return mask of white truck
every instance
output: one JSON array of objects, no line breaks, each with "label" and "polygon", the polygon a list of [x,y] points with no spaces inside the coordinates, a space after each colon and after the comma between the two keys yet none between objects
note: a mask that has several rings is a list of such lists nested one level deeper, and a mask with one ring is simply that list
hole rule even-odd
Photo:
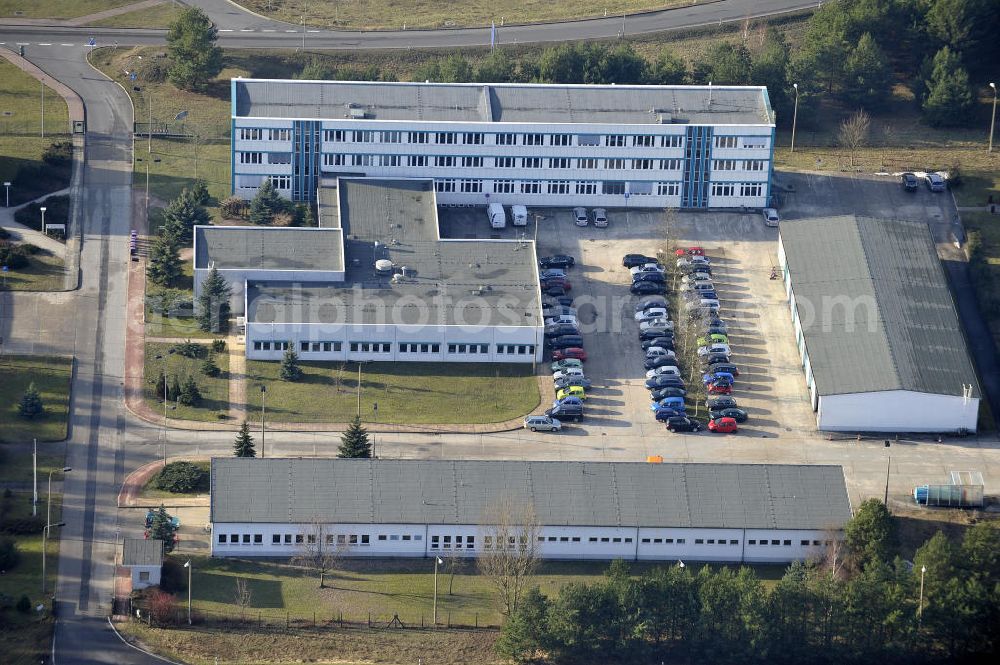
[{"label": "white truck", "polygon": [[488,217],[492,228],[497,229],[501,229],[506,227],[506,214],[503,205],[499,203],[489,203],[487,210]]},{"label": "white truck", "polygon": [[526,206],[522,205],[513,205],[511,208],[513,226],[526,226],[528,221],[528,214]]}]

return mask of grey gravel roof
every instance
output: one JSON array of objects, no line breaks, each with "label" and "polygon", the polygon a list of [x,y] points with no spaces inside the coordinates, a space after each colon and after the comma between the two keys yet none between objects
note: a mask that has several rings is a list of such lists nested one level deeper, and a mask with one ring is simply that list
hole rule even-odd
[{"label": "grey gravel roof", "polygon": [[841,527],[852,515],[841,466],[568,462],[216,458],[212,460],[211,522],[308,523],[318,520],[344,524],[480,524],[493,502],[506,498],[530,501],[541,526],[610,526],[817,529]]},{"label": "grey gravel roof", "polygon": [[163,557],[163,541],[158,539],[145,539],[125,538],[123,542],[123,553],[122,566],[157,566],[162,565]]},{"label": "grey gravel roof", "polygon": [[367,82],[234,79],[236,117],[300,119],[351,119],[353,114],[363,113],[364,119],[420,121],[507,122],[620,124],[656,124],[678,122],[700,124],[773,124],[773,116],[763,87],[711,86],[711,93],[708,86],[660,86],[446,83]]},{"label": "grey gravel roof", "polygon": [[342,245],[342,231],[337,228],[239,227],[197,226],[195,230],[195,269],[208,269],[213,263],[217,269],[243,269],[317,271],[325,270],[338,271],[343,270]]},{"label": "grey gravel roof", "polygon": [[848,215],[781,222],[780,232],[807,351],[818,391],[822,395],[900,390],[961,396],[963,384],[972,384],[974,397],[979,395],[978,384],[952,296],[929,230],[925,223]]}]

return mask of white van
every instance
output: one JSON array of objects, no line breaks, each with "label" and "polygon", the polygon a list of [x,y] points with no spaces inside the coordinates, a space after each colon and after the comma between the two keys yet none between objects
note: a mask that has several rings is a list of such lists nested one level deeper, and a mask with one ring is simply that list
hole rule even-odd
[{"label": "white van", "polygon": [[511,208],[513,226],[526,226],[528,221],[528,214],[526,206],[522,205],[513,205]]},{"label": "white van", "polygon": [[506,214],[503,205],[499,203],[489,203],[487,211],[488,216],[492,228],[497,229],[505,228],[506,224]]}]

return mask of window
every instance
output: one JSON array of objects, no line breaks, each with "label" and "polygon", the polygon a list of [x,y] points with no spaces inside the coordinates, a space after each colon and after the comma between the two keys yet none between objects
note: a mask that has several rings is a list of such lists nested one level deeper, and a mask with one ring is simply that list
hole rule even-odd
[{"label": "window", "polygon": [[623,135],[606,135],[605,138],[605,146],[610,147],[625,147],[626,141],[626,137]]},{"label": "window", "polygon": [[352,352],[373,353],[389,353],[391,350],[389,342],[350,342],[350,349]]},{"label": "window", "polygon": [[[411,539],[411,535],[405,534],[403,535],[402,536],[402,540],[405,541],[410,541]],[[415,537],[415,540],[421,540],[422,536],[419,535]]]},{"label": "window", "polygon": [[712,167],[713,170],[722,171],[731,171],[736,170],[737,166],[737,160],[726,159],[728,160],[713,160]]},{"label": "window", "polygon": [[589,537],[588,542],[597,542],[599,538],[595,537]]},{"label": "window", "polygon": [[292,534],[284,534],[283,541],[285,545],[291,545],[292,543]]},{"label": "window", "polygon": [[665,544],[672,544],[674,543],[674,539],[672,538],[665,538],[664,541]]},{"label": "window", "polygon": [[384,541],[387,540],[387,535],[385,534],[379,534],[378,536],[378,540],[380,541]]},{"label": "window", "polygon": [[272,544],[280,544],[280,534],[273,534],[272,537]]},{"label": "window", "polygon": [[624,538],[624,540],[625,543],[631,543],[633,542],[633,538],[629,537]]},{"label": "window", "polygon": [[820,546],[821,544],[822,543],[818,540],[813,540],[812,543],[813,546]]},{"label": "window", "polygon": [[149,581],[150,577],[150,575],[149,571],[140,571],[139,576],[139,580],[142,581]]},{"label": "window", "polygon": [[374,142],[376,132],[369,130],[353,130],[353,138],[355,142],[364,143],[369,143]]},{"label": "window", "polygon": [[538,157],[526,157],[522,159],[522,166],[525,168],[541,168],[542,164],[542,158]]},{"label": "window", "polygon": [[218,538],[218,542],[222,544],[226,543],[227,542],[227,538],[226,534],[219,534]]},{"label": "window", "polygon": [[483,141],[484,135],[481,133],[462,133],[462,143],[465,145],[479,145],[483,144],[484,140]]},{"label": "window", "polygon": [[354,534],[350,534],[349,537],[349,544],[352,545],[357,545],[358,543],[358,535]]},{"label": "window", "polygon": [[641,543],[646,544],[650,543],[651,539],[649,538],[642,538],[641,541]]},{"label": "window", "polygon": [[673,182],[671,183],[661,183],[657,183],[657,194],[661,196],[675,196],[680,194],[680,183]]},{"label": "window", "polygon": [[536,194],[540,193],[540,182],[521,182],[520,185],[520,190],[522,194]]},{"label": "window", "polygon": [[733,196],[735,191],[735,185],[731,183],[712,183],[711,188],[711,192],[712,196]]},{"label": "window", "polygon": [[572,537],[572,542],[580,542],[582,538],[578,537]]},{"label": "window", "polygon": [[441,145],[449,145],[455,143],[455,133],[451,132],[437,132],[435,135],[435,143]]},{"label": "window", "polygon": [[235,544],[239,542],[239,535],[237,534],[230,534],[230,539],[229,539],[231,544]]},{"label": "window", "polygon": [[632,145],[636,147],[654,147],[655,141],[655,137],[651,135],[638,135],[632,137]]},{"label": "window", "polygon": [[570,158],[561,157],[559,158],[549,158],[549,164],[550,168],[554,168],[565,169],[570,168]]},{"label": "window", "polygon": [[752,539],[748,540],[748,545],[756,545],[757,541],[755,539]]},{"label": "window", "polygon": [[495,160],[495,164],[497,168],[515,168],[516,164],[516,157],[497,157]]},{"label": "window", "polygon": [[483,180],[470,180],[464,179],[460,181],[460,191],[464,193],[477,193],[483,191]]},{"label": "window", "polygon": [[[557,538],[554,536],[550,536],[547,538],[548,542],[556,542]],[[543,541],[543,543],[546,539],[542,537],[539,537],[539,541]]]},{"label": "window", "polygon": [[640,170],[649,170],[653,169],[654,159],[633,159],[633,169]]},{"label": "window", "polygon": [[268,176],[273,186],[277,189],[284,189],[286,190],[291,188],[291,176]]},{"label": "window", "polygon": [[262,130],[258,128],[240,128],[240,140],[261,140],[262,136]]},{"label": "window", "polygon": [[[729,541],[729,545],[738,545],[739,543],[740,542],[736,539],[730,539]],[[720,541],[720,543],[724,542],[725,541]]]},{"label": "window", "polygon": [[738,144],[738,137],[734,136],[714,136],[714,148],[736,148]]},{"label": "window", "polygon": [[483,157],[479,156],[467,156],[462,158],[462,167],[483,167]]},{"label": "window", "polygon": [[240,152],[240,164],[262,164],[262,152]]},{"label": "window", "polygon": [[597,169],[598,160],[595,158],[581,158],[577,160],[577,167],[581,169]]},{"label": "window", "polygon": [[562,542],[569,542],[569,537],[567,536],[561,536],[563,537],[559,537],[559,541]]},{"label": "window", "polygon": [[763,183],[744,183],[740,185],[740,196],[763,196]]},{"label": "window", "polygon": [[681,159],[660,159],[659,162],[659,168],[662,170],[679,170],[681,167]]},{"label": "window", "polygon": [[438,192],[455,192],[455,180],[451,179],[446,180],[435,180],[435,190]]},{"label": "window", "polygon": [[383,166],[396,167],[400,165],[400,155],[391,154],[393,155],[386,154],[381,156],[381,165]]},{"label": "window", "polygon": [[679,135],[672,135],[668,136],[660,136],[660,147],[678,148],[683,146],[683,136]]},{"label": "window", "polygon": [[400,131],[380,131],[379,134],[380,143],[396,144],[400,143],[401,133]]},{"label": "window", "polygon": [[254,544],[262,544],[263,542],[262,534],[254,534],[254,541],[253,539]]},{"label": "window", "polygon": [[514,193],[514,180],[493,180],[493,189],[494,193]]},{"label": "window", "polygon": [[547,185],[547,192],[550,194],[568,194],[570,189],[570,183],[567,181],[550,181]]},{"label": "window", "polygon": [[413,167],[427,167],[427,155],[409,155],[407,158],[407,165]]},{"label": "window", "polygon": [[455,163],[455,157],[451,155],[438,155],[434,157],[434,166],[439,167],[454,167]]},{"label": "window", "polygon": [[743,167],[745,171],[753,171],[755,172],[764,171],[766,166],[767,162],[766,160],[745,160],[743,163]]},{"label": "window", "polygon": [[263,341],[254,341],[253,346],[254,350],[259,351],[267,351],[271,349],[271,344],[268,340],[267,342]]},{"label": "window", "polygon": [[469,549],[473,549],[474,547],[475,537],[471,535],[467,536],[466,537],[466,548]]},{"label": "window", "polygon": [[625,195],[625,183],[620,181],[606,181],[603,185],[603,191],[605,194],[616,195]]},{"label": "window", "polygon": [[704,544],[704,539],[695,539],[695,544]]},{"label": "window", "polygon": [[323,140],[327,142],[343,142],[345,139],[345,130],[332,130],[328,129],[324,131],[323,136]]},{"label": "window", "polygon": [[329,154],[331,153],[323,154],[323,166],[340,166],[345,165],[346,162],[345,155],[341,153]]},{"label": "window", "polygon": [[337,544],[340,545],[345,545],[346,543],[346,536],[343,534],[338,534],[337,537]]},{"label": "window", "polygon": [[316,535],[314,534],[307,534],[306,540],[307,544],[316,544]]},{"label": "window", "polygon": [[801,540],[800,542],[800,546],[809,546],[810,542],[809,540]]},{"label": "window", "polygon": [[679,538],[676,540],[677,544],[684,544],[686,543],[686,539],[682,538]]},{"label": "window", "polygon": [[786,546],[791,546],[792,542],[790,539],[787,539],[783,541],[783,545]]},{"label": "window", "polygon": [[408,143],[415,144],[424,144],[428,143],[428,132],[419,132],[411,131],[407,133]]},{"label": "window", "polygon": [[601,540],[601,542],[608,543],[606,542],[610,542],[610,538],[606,537],[602,537]]},{"label": "window", "polygon": [[513,133],[501,133],[497,135],[497,139],[496,141],[497,145],[517,145],[517,135]]},{"label": "window", "polygon": [[596,194],[598,182],[576,182],[576,194]]},{"label": "window", "polygon": [[748,149],[763,149],[767,147],[767,137],[744,137],[742,140],[742,147]]},{"label": "window", "polygon": [[269,140],[276,141],[285,141],[290,140],[291,136],[291,129],[284,128],[286,129],[269,129]]},{"label": "window", "polygon": [[619,537],[616,537],[612,539],[612,542],[617,543],[623,542],[621,541],[623,540]]},{"label": "window", "polygon": [[568,146],[572,145],[572,136],[568,134],[556,134],[550,136],[550,145],[555,146]]},{"label": "window", "polygon": [[577,135],[577,146],[600,146],[600,135]]},{"label": "window", "polygon": [[353,154],[351,157],[351,164],[354,166],[370,166],[372,163],[372,155],[364,154]]},{"label": "window", "polygon": [[780,541],[778,540],[771,540],[770,543],[773,547],[774,546],[780,545]]},{"label": "window", "polygon": [[326,535],[325,540],[326,544],[329,545],[333,545],[335,540],[334,535],[330,534],[331,535]]},{"label": "window", "polygon": [[616,169],[620,170],[625,168],[625,160],[621,158],[610,158],[605,160],[605,167],[608,169]]},{"label": "window", "polygon": [[544,144],[544,134],[523,134],[523,145],[530,146],[540,146]]}]

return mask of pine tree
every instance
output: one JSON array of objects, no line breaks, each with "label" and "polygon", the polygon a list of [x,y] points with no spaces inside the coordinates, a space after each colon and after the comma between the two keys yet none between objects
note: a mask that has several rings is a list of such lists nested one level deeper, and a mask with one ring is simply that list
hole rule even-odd
[{"label": "pine tree", "polygon": [[18,407],[18,412],[21,417],[29,419],[33,419],[44,414],[44,405],[40,395],[35,386],[34,382],[31,382],[23,394]]},{"label": "pine tree", "polygon": [[198,406],[201,400],[200,390],[193,377],[189,375],[186,379],[180,392],[178,401],[185,406]]},{"label": "pine tree", "polygon": [[161,234],[154,241],[150,249],[147,267],[147,276],[153,282],[162,286],[168,286],[182,274],[180,259],[178,253],[179,248],[176,240],[172,236]]},{"label": "pine tree", "polygon": [[184,11],[169,27],[167,38],[167,48],[170,59],[168,74],[170,81],[180,88],[187,90],[199,90],[204,88],[213,77],[222,70],[222,56],[221,49],[215,45],[217,37],[217,30],[208,17],[201,9],[192,8]]},{"label": "pine tree", "polygon": [[302,375],[302,370],[298,364],[299,360],[298,356],[293,347],[290,341],[281,361],[280,374],[282,380],[294,382],[299,380]]},{"label": "pine tree", "polygon": [[185,188],[178,197],[171,201],[163,211],[163,224],[161,228],[161,233],[172,238],[178,243],[190,240],[194,226],[210,224],[211,218],[208,212],[198,201],[200,193],[191,191]]},{"label": "pine tree", "polygon": [[179,399],[182,392],[181,385],[179,381],[179,377],[175,375],[173,378],[168,391],[168,399],[175,401]]},{"label": "pine tree", "polygon": [[847,100],[858,106],[870,109],[876,109],[884,105],[891,93],[892,76],[887,57],[870,33],[865,33],[859,40],[857,45],[850,53],[844,65],[844,90]]},{"label": "pine tree", "polygon": [[278,193],[270,179],[265,179],[259,188],[257,193],[252,200],[250,206],[250,214],[249,216],[251,223],[259,225],[270,225],[275,214],[281,211],[285,208],[285,204],[281,197]]},{"label": "pine tree", "polygon": [[967,71],[962,67],[960,57],[945,46],[934,55],[930,79],[926,81],[927,95],[923,103],[923,109],[926,120],[933,126],[956,126],[965,124],[970,118],[975,102]]},{"label": "pine tree", "polygon": [[231,286],[213,265],[208,276],[202,284],[198,301],[197,321],[201,330],[207,332],[225,332],[228,328],[230,310]]},{"label": "pine tree", "polygon": [[211,377],[218,377],[221,371],[213,356],[209,355],[203,362],[201,366],[201,372],[205,375]]},{"label": "pine tree", "polygon": [[250,432],[249,423],[244,421],[241,426],[235,440],[234,449],[234,456],[239,457],[256,457],[256,453],[253,438]]},{"label": "pine tree", "polygon": [[177,528],[174,524],[170,515],[166,512],[165,508],[162,504],[157,510],[153,511],[148,529],[150,539],[158,539],[163,541],[165,554],[173,551],[175,544],[175,536]]},{"label": "pine tree", "polygon": [[360,416],[356,416],[342,435],[342,442],[339,448],[338,457],[343,458],[371,458],[371,445],[368,434],[366,429],[362,426]]}]

